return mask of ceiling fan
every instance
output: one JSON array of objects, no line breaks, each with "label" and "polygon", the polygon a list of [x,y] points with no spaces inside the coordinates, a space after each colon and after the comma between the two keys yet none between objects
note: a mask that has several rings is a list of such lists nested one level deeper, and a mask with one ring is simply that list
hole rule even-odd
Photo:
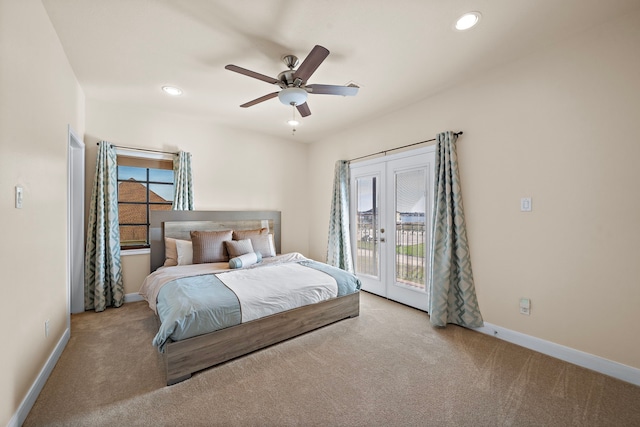
[{"label": "ceiling fan", "polygon": [[239,106],[246,108],[276,97],[284,104],[296,107],[302,117],[310,116],[311,112],[307,103],[308,94],[318,94],[352,96],[357,94],[359,87],[355,85],[341,86],[334,85],[314,84],[307,85],[307,81],[329,54],[329,50],[316,44],[297,70],[293,69],[300,63],[295,55],[287,55],[282,58],[289,69],[279,73],[277,78],[270,77],[235,65],[227,65],[225,69],[280,86],[281,90],[262,96]]}]

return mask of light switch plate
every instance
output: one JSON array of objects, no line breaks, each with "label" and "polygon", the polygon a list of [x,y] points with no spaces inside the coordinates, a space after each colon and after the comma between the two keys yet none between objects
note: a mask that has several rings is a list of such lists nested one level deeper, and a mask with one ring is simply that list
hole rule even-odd
[{"label": "light switch plate", "polygon": [[15,207],[19,209],[22,208],[23,204],[23,188],[19,186],[15,186]]},{"label": "light switch plate", "polygon": [[520,210],[523,212],[530,212],[532,209],[532,199],[530,198],[521,198],[520,205]]}]

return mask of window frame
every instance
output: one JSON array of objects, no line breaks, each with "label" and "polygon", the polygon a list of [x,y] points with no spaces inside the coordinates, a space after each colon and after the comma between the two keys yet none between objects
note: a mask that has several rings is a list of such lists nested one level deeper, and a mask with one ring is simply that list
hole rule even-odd
[{"label": "window frame", "polygon": [[[157,167],[165,162],[171,162],[171,169],[173,172],[173,165],[174,157],[171,153],[148,152],[133,150],[122,148],[117,148],[116,151],[118,168],[121,166],[130,166],[142,168],[146,168],[146,179],[143,183],[145,184],[147,190],[146,195],[146,202],[120,202],[119,197],[119,184],[126,181],[117,180],[118,200],[117,204],[119,209],[121,203],[127,205],[142,205],[146,206],[147,214],[147,223],[124,224],[126,226],[146,226],[146,244],[121,246],[120,247],[121,252],[140,251],[147,251],[150,247],[149,241],[150,213],[149,209],[151,205],[168,205],[172,206],[173,202],[165,203],[150,202],[149,198],[150,184],[156,184],[169,185],[165,182],[149,181],[149,169],[162,169],[169,170],[169,168]],[[131,163],[140,163],[139,165],[123,164],[120,163],[121,156],[129,159]],[[174,182],[170,184],[175,187],[175,175]],[[119,221],[119,228],[123,226]]]}]

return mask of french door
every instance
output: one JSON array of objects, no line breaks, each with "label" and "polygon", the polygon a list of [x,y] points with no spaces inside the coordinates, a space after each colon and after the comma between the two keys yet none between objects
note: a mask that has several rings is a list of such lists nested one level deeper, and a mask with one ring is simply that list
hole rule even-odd
[{"label": "french door", "polygon": [[434,147],[426,147],[351,165],[351,239],[356,274],[361,279],[364,290],[426,311],[428,307],[429,236],[431,220],[434,153]]}]

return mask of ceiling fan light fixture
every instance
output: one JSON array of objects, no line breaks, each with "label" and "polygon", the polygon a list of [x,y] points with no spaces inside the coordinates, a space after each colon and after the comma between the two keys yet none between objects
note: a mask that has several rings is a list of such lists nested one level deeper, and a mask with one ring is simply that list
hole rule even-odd
[{"label": "ceiling fan light fixture", "polygon": [[468,12],[457,19],[454,25],[454,28],[459,31],[465,31],[477,25],[481,17],[481,13],[476,11]]},{"label": "ceiling fan light fixture", "polygon": [[293,127],[297,126],[301,123],[299,121],[294,119],[291,119],[287,121],[287,124]]},{"label": "ceiling fan light fixture", "polygon": [[307,91],[303,89],[299,88],[285,88],[278,93],[278,97],[281,103],[285,105],[295,105],[293,106],[301,105],[305,103],[307,99]]}]

